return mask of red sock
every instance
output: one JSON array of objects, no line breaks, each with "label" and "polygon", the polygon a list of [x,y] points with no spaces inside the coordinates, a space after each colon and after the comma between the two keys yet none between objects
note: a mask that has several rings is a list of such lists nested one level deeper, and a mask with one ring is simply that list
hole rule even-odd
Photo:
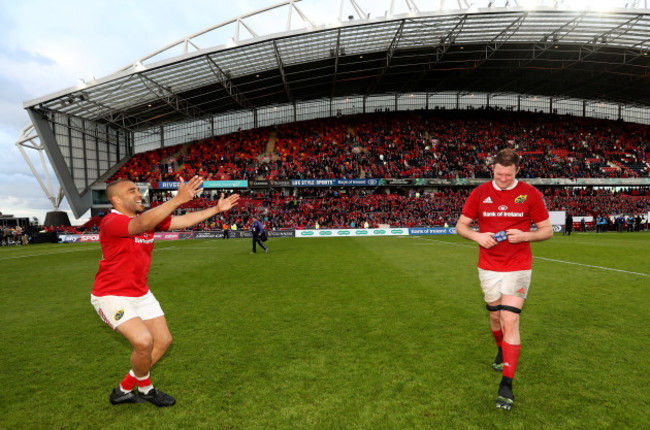
[{"label": "red sock", "polygon": [[492,330],[492,333],[495,339],[497,346],[500,347],[502,346],[503,335],[501,330],[496,331]]},{"label": "red sock", "polygon": [[520,351],[521,345],[512,345],[506,342],[507,341],[502,341],[502,350],[504,366],[503,371],[503,376],[510,378],[514,378],[515,372]]},{"label": "red sock", "polygon": [[129,372],[120,384],[120,386],[124,392],[128,392],[132,390],[135,386],[137,382],[137,379]]},{"label": "red sock", "polygon": [[143,379],[138,378],[137,380],[137,384],[139,388],[142,388],[147,387],[151,385],[151,383],[149,375],[148,375]]},{"label": "red sock", "polygon": [[140,393],[147,394],[153,387],[150,380],[150,373],[148,373],[145,377],[139,378],[141,377],[137,377],[137,380],[138,390]]}]

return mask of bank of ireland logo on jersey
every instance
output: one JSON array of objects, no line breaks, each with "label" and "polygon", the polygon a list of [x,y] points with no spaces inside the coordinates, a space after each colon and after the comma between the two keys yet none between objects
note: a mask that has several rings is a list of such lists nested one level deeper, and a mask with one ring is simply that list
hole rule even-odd
[{"label": "bank of ireland logo on jersey", "polygon": [[520,203],[520,204],[525,202],[527,198],[527,195],[520,195],[515,199],[515,203]]},{"label": "bank of ireland logo on jersey", "polygon": [[115,321],[119,321],[124,315],[124,309],[120,309],[115,313],[114,318]]}]

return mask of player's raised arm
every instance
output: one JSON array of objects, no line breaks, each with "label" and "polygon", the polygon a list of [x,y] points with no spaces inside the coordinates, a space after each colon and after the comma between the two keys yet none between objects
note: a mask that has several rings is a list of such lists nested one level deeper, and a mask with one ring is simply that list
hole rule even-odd
[{"label": "player's raised arm", "polygon": [[200,177],[195,176],[186,182],[180,177],[180,184],[177,193],[173,198],[159,206],[143,213],[129,222],[128,230],[130,235],[136,235],[154,228],[183,204],[189,201],[200,192],[203,181]]}]

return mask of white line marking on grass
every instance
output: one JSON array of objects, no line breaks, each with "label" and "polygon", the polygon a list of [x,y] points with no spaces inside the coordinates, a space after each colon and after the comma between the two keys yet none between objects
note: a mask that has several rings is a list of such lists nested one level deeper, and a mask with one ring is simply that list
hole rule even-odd
[{"label": "white line marking on grass", "polygon": [[[7,257],[1,257],[0,261],[15,259],[27,258],[44,256],[55,255],[77,252],[92,251],[101,251],[101,248],[79,248],[81,249],[64,250],[56,252],[26,255]],[[157,251],[172,250],[176,250],[179,248],[176,246],[169,246],[163,247],[154,248],[154,251],[159,252]],[[191,248],[194,249],[215,249],[213,248]]]},{"label": "white line marking on grass", "polygon": [[[642,276],[646,277],[650,277],[650,274],[646,273],[629,271],[618,269],[600,266],[586,264],[567,261],[560,260],[541,257],[533,256],[534,259],[539,259],[554,262],[598,269],[617,272],[630,274]],[[431,242],[436,242],[441,243],[468,248],[476,248],[477,245],[466,244],[449,242],[433,239],[422,239]],[[415,245],[433,245],[428,243],[419,243]]]},{"label": "white line marking on grass", "polygon": [[[85,248],[63,250],[55,252],[25,255],[18,256],[4,257],[0,257],[0,261],[27,258],[44,256],[55,255],[77,252],[92,251],[101,251],[101,248],[89,248],[83,247]],[[154,248],[154,251],[175,250],[179,248],[176,246],[168,246],[162,247]],[[215,249],[213,248],[191,248],[194,249]]]},{"label": "white line marking on grass", "polygon": [[[422,239],[428,242],[434,242],[443,243],[449,245],[457,246],[467,248],[478,248],[478,245],[474,245],[463,243],[459,243],[449,242],[433,239]],[[432,245],[434,244],[428,243],[417,243],[414,245]]]},{"label": "white line marking on grass", "polygon": [[56,255],[68,253],[88,251],[97,251],[100,249],[96,248],[83,248],[85,249],[66,250],[64,251],[48,253],[36,254],[18,256],[6,257],[0,258],[0,261],[13,259],[28,258],[35,257],[52,255]]},{"label": "white line marking on grass", "polygon": [[650,274],[638,272],[628,271],[624,270],[605,267],[585,264],[553,259],[541,257],[534,257],[532,258],[562,263],[581,266],[600,269],[624,273],[637,275],[641,276],[650,277]]}]

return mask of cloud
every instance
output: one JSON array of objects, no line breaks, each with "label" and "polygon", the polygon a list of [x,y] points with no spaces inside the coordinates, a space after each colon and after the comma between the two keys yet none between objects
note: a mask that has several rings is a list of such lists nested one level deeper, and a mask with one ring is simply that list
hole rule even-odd
[{"label": "cloud", "polygon": [[49,57],[40,53],[27,51],[17,47],[10,48],[6,47],[2,47],[0,50],[0,55],[4,56],[8,61],[18,63],[31,63],[49,66],[56,64],[56,61]]},{"label": "cloud", "polygon": [[[0,175],[0,183],[2,183],[2,187],[0,187],[0,212],[20,217],[38,218],[40,223],[44,223],[46,213],[54,210],[53,204],[47,199],[45,194],[36,180],[32,175]],[[82,225],[91,217],[89,212],[78,218],[74,216],[65,199],[58,210],[67,212],[72,225]],[[58,184],[54,182],[55,190],[58,190]]]},{"label": "cloud", "polygon": [[[0,41],[0,152],[3,158],[3,167],[0,173],[0,211],[21,216],[37,216],[41,222],[52,206],[19,151],[14,144],[22,128],[31,121],[23,106],[25,102],[76,86],[79,78],[85,79],[91,75],[102,78],[143,57],[182,38],[226,21],[262,8],[277,4],[279,0],[248,0],[225,2],[210,0],[157,0],[153,3],[128,0],[67,0],[61,3],[49,0],[1,1],[0,26],[2,37]],[[261,34],[285,31],[286,14],[280,14],[277,20],[264,17],[253,20],[255,30]],[[219,31],[207,40],[202,40],[201,47],[225,43],[231,34]],[[331,8],[330,3],[311,0],[297,3],[302,10],[309,10],[308,4]],[[42,170],[41,162],[35,150],[25,150],[38,170]],[[64,199],[61,209],[70,211]],[[52,173],[51,178],[57,190],[56,176]],[[72,222],[76,221],[69,211]]]},{"label": "cloud", "polygon": [[[10,99],[4,99],[4,98],[0,100],[0,133],[6,133],[7,141],[0,140],[0,142],[14,143],[21,129],[30,123],[29,114],[22,108],[21,103]],[[2,84],[0,81],[0,94],[4,89]]]}]

